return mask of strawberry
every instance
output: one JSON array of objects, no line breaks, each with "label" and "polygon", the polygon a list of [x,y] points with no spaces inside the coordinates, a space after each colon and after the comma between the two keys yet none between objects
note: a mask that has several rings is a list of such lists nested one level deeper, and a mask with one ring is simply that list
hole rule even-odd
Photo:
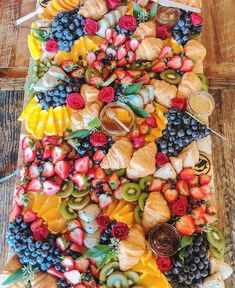
[{"label": "strawberry", "polygon": [[172,68],[172,69],[176,70],[180,68],[182,64],[182,60],[180,56],[176,55],[177,56],[173,56],[167,63],[168,68]]},{"label": "strawberry", "polygon": [[52,163],[55,164],[59,161],[60,161],[66,158],[67,154],[67,151],[61,147],[56,146],[54,147],[53,148],[51,154],[52,159]]},{"label": "strawberry", "polygon": [[191,180],[195,177],[195,173],[193,169],[189,167],[187,167],[183,169],[180,173],[180,179],[183,180]]},{"label": "strawberry", "polygon": [[32,164],[29,168],[29,173],[28,175],[30,178],[31,179],[37,178],[40,174],[38,167],[36,164]]},{"label": "strawberry", "polygon": [[99,167],[98,166],[95,170],[95,179],[102,180],[106,177],[105,171],[101,168]]},{"label": "strawberry", "polygon": [[206,205],[210,206],[213,202],[213,198],[212,194],[207,194],[209,195],[204,195],[204,199],[202,200],[206,201]]},{"label": "strawberry", "polygon": [[70,231],[76,228],[81,228],[81,224],[79,220],[77,219],[72,219],[74,220],[70,220],[67,225],[67,230]]},{"label": "strawberry", "polygon": [[126,71],[129,76],[134,80],[138,79],[141,75],[141,71],[127,70],[129,71]]},{"label": "strawberry", "polygon": [[34,239],[37,240],[41,240],[41,241],[46,239],[49,233],[49,231],[47,225],[43,223],[43,219],[42,218],[38,218],[32,223],[30,227],[33,234]]},{"label": "strawberry", "polygon": [[44,221],[42,218],[37,218],[31,225],[30,227],[31,231],[35,231],[37,228],[42,226]]},{"label": "strawberry", "polygon": [[199,174],[199,181],[200,185],[209,184],[211,180],[211,176],[205,174],[201,174],[200,176]]},{"label": "strawberry", "polygon": [[47,271],[47,273],[58,278],[63,279],[64,279],[64,277],[63,273],[57,270],[53,267],[50,267]]},{"label": "strawberry", "polygon": [[176,227],[177,231],[183,235],[191,236],[195,231],[195,227],[193,217],[189,215],[183,215],[176,223]]},{"label": "strawberry", "polygon": [[205,195],[209,195],[213,192],[212,187],[208,186],[210,185],[204,184],[206,185],[202,185],[200,188],[200,191]]},{"label": "strawberry", "polygon": [[163,184],[162,189],[163,194],[167,189],[171,189],[172,188],[170,183],[167,182]]},{"label": "strawberry", "polygon": [[197,218],[199,219],[194,219],[194,224],[197,226],[204,227],[202,226],[206,225],[206,221],[205,218]]},{"label": "strawberry", "polygon": [[59,185],[61,185],[63,183],[63,179],[61,178],[57,175],[54,176],[54,181]]},{"label": "strawberry", "polygon": [[130,65],[132,63],[136,60],[136,55],[133,51],[129,51],[127,55],[127,59]]},{"label": "strawberry", "polygon": [[27,136],[26,135],[23,139],[21,144],[22,150],[24,150],[28,147],[32,147],[34,143],[33,139],[31,137]]},{"label": "strawberry", "polygon": [[144,136],[140,136],[136,137],[132,139],[132,143],[134,147],[135,148],[139,148],[143,147],[145,143]]},{"label": "strawberry", "polygon": [[175,108],[179,110],[185,110],[187,105],[187,99],[185,98],[176,97],[172,99],[171,98],[171,102],[172,108]]},{"label": "strawberry", "polygon": [[27,191],[37,192],[41,192],[42,190],[42,186],[41,182],[37,179],[34,179],[30,181],[27,187]]},{"label": "strawberry", "polygon": [[87,173],[86,175],[89,179],[90,177],[90,179],[95,177],[95,168],[90,168]]},{"label": "strawberry", "polygon": [[82,284],[79,284],[74,287],[76,288],[85,288],[87,287]]},{"label": "strawberry", "polygon": [[32,209],[29,209],[25,211],[24,214],[23,218],[24,222],[32,222],[36,220],[37,218],[37,216]]},{"label": "strawberry", "polygon": [[77,173],[76,173],[69,179],[73,182],[78,186],[79,190],[82,190],[87,188],[88,186],[87,176],[86,178],[84,175]]},{"label": "strawberry", "polygon": [[61,142],[60,138],[59,138],[56,136],[50,136],[48,137],[44,137],[42,140],[42,144],[44,148],[48,145],[50,145],[50,144],[54,146],[59,144],[60,140]]},{"label": "strawberry", "polygon": [[88,287],[95,288],[93,287],[99,288],[99,286],[97,286],[97,284],[95,280],[85,281],[85,280],[81,283],[84,283],[82,284],[86,286],[84,287]]},{"label": "strawberry", "polygon": [[58,248],[63,252],[68,248],[70,243],[63,237],[65,236],[59,236],[61,237],[57,237],[56,240],[56,247]]},{"label": "strawberry", "polygon": [[16,203],[15,203],[12,208],[11,207],[10,213],[9,215],[10,219],[15,219],[22,214],[23,210],[23,206],[21,206]]},{"label": "strawberry", "polygon": [[146,85],[150,82],[150,78],[149,78],[148,74],[144,74],[144,75],[137,79],[136,81],[137,83],[141,82]]},{"label": "strawberry", "polygon": [[119,60],[124,59],[127,54],[127,52],[125,48],[123,47],[125,46],[120,46],[117,51],[116,59]]},{"label": "strawberry", "polygon": [[214,214],[212,215],[217,214],[217,207],[215,205],[211,205],[206,207],[206,212],[210,214]]},{"label": "strawberry", "polygon": [[103,59],[104,57],[105,59],[106,54],[104,52],[100,52],[96,57],[97,62],[98,61],[102,61]]},{"label": "strawberry", "polygon": [[152,128],[156,128],[158,126],[157,123],[156,118],[154,116],[150,116],[152,117],[145,118],[145,122],[148,126]]},{"label": "strawberry", "polygon": [[61,264],[66,270],[67,271],[75,269],[73,268],[75,267],[73,258],[70,256],[64,256],[66,257],[62,258]]},{"label": "strawberry", "polygon": [[140,43],[137,39],[130,39],[129,44],[130,49],[133,51],[135,51],[138,47]]},{"label": "strawberry", "polygon": [[149,190],[150,191],[152,192],[155,191],[153,192],[157,191],[161,191],[163,185],[163,181],[160,179],[156,178],[152,180],[148,188]]},{"label": "strawberry", "polygon": [[187,181],[188,184],[190,188],[193,187],[198,186],[199,182],[199,180],[198,176],[194,175],[196,176],[192,179]]},{"label": "strawberry", "polygon": [[79,245],[72,243],[70,246],[70,250],[75,251],[73,252],[77,252],[83,254],[85,250],[85,247],[83,245]]},{"label": "strawberry", "polygon": [[89,260],[85,258],[80,258],[80,259],[78,258],[75,262],[75,270],[76,268],[79,272],[83,273],[87,273],[86,272],[89,266]]},{"label": "strawberry", "polygon": [[103,209],[108,206],[112,203],[112,198],[109,196],[105,194],[101,194],[99,197],[99,205],[101,209]]},{"label": "strawberry", "polygon": [[86,174],[91,166],[91,162],[89,157],[87,156],[85,156],[75,161],[75,170],[80,173],[85,174]]},{"label": "strawberry", "polygon": [[91,192],[90,193],[91,200],[96,203],[100,202],[99,201],[97,194],[98,190],[99,189],[95,190]]},{"label": "strawberry", "polygon": [[55,165],[55,172],[58,176],[64,180],[67,179],[71,170],[71,168],[68,162],[67,162],[63,160],[62,161],[58,161]]},{"label": "strawberry", "polygon": [[117,34],[114,38],[113,45],[115,46],[119,46],[125,43],[126,39],[126,38],[125,34]]},{"label": "strawberry", "polygon": [[[114,172],[109,178],[108,182],[110,187],[111,187],[112,190],[114,190],[120,185],[120,181],[118,175]],[[105,191],[103,186],[103,190],[106,192],[108,192],[106,189]]]},{"label": "strawberry", "polygon": [[126,59],[122,59],[122,60],[117,61],[117,67],[125,67],[128,63]]},{"label": "strawberry", "polygon": [[114,30],[112,29],[106,29],[105,34],[105,38],[108,42],[109,41],[113,38],[114,34]]},{"label": "strawberry", "polygon": [[180,66],[180,71],[184,72],[188,72],[193,70],[193,65],[194,67],[193,61],[189,59],[184,59],[181,68]]},{"label": "strawberry", "polygon": [[163,72],[165,70],[166,66],[164,62],[159,62],[152,67],[152,72],[157,73]]},{"label": "strawberry", "polygon": [[54,174],[55,176],[55,172],[54,165],[50,162],[45,162],[43,165],[42,177],[43,176],[49,178],[53,176]]},{"label": "strawberry", "polygon": [[178,196],[178,191],[174,189],[167,189],[164,193],[164,197],[168,203],[172,203],[175,202]]},{"label": "strawberry", "polygon": [[51,145],[46,145],[46,147],[44,149],[42,159],[45,160],[46,160],[51,157],[51,154],[52,150]]},{"label": "strawberry", "polygon": [[97,150],[94,154],[93,156],[93,160],[96,161],[102,161],[105,155],[105,154],[103,150]]},{"label": "strawberry", "polygon": [[159,59],[167,57],[171,57],[173,56],[173,52],[171,47],[169,46],[164,46],[161,51],[158,57]]},{"label": "strawberry", "polygon": [[92,66],[92,65],[96,60],[96,54],[93,52],[89,52],[86,56],[86,58],[88,66]]},{"label": "strawberry", "polygon": [[128,75],[124,77],[121,81],[122,84],[129,84],[133,82],[133,79],[129,76]]},{"label": "strawberry", "polygon": [[194,208],[191,213],[191,214],[194,219],[198,219],[203,218],[205,213],[202,207],[200,206],[195,208]]},{"label": "strawberry", "polygon": [[94,62],[92,67],[97,71],[100,73],[102,73],[104,68],[104,67],[103,63],[99,61],[96,61]]},{"label": "strawberry", "polygon": [[117,53],[116,50],[110,47],[109,46],[106,50],[106,52],[105,52],[107,56],[110,56],[115,57]]},{"label": "strawberry", "polygon": [[72,60],[64,60],[63,62],[62,60],[60,67],[61,65],[61,67],[65,72],[69,73],[74,69],[77,67],[77,63],[76,65]]},{"label": "strawberry", "polygon": [[60,189],[61,189],[59,185],[54,182],[50,180],[46,180],[43,184],[43,191],[46,195],[51,196],[49,195],[53,195],[60,191]]},{"label": "strawberry", "polygon": [[25,164],[30,163],[31,163],[35,160],[36,156],[36,150],[34,148],[30,147],[26,147],[23,151],[23,159]]},{"label": "strawberry", "polygon": [[133,139],[139,136],[140,135],[140,131],[136,128],[135,128],[129,132],[129,136],[132,140]]},{"label": "strawberry", "polygon": [[68,237],[71,242],[78,245],[82,245],[83,244],[84,234],[83,230],[80,228],[75,228],[74,230],[70,231]]},{"label": "strawberry", "polygon": [[97,266],[92,264],[90,265],[91,275],[94,277],[99,277],[99,273],[100,274],[96,267]]},{"label": "strawberry", "polygon": [[176,185],[176,189],[179,193],[181,195],[185,196],[189,196],[190,194],[189,188],[187,182],[184,180],[181,180],[177,181]]},{"label": "strawberry", "polygon": [[107,44],[103,43],[102,42],[99,46],[100,49],[105,52],[107,50],[108,46]]},{"label": "strawberry", "polygon": [[199,187],[192,187],[190,190],[192,197],[197,200],[203,200],[205,195],[202,193]]},{"label": "strawberry", "polygon": [[115,70],[115,74],[117,75],[117,79],[120,80],[122,80],[127,74],[125,70],[119,68]]},{"label": "strawberry", "polygon": [[[108,193],[111,192],[112,192],[112,191],[109,184],[108,183],[104,183],[102,186],[103,191]],[[116,183],[120,180],[118,178],[118,181],[115,175],[112,180],[110,180],[114,183]],[[108,178],[107,177],[107,181],[110,181]]]},{"label": "strawberry", "polygon": [[206,213],[204,216],[205,220],[207,224],[215,224],[218,220],[216,216],[210,215]]},{"label": "strawberry", "polygon": [[148,125],[144,123],[143,123],[139,125],[139,130],[141,135],[147,135],[150,131],[150,129]]},{"label": "strawberry", "polygon": [[84,78],[85,72],[85,71],[84,67],[81,67],[77,68],[71,72],[71,75],[73,78],[80,79]]},{"label": "strawberry", "polygon": [[81,282],[81,275],[79,271],[75,270],[71,270],[69,271],[68,271],[64,273],[64,277],[68,280],[70,284],[75,285]]}]

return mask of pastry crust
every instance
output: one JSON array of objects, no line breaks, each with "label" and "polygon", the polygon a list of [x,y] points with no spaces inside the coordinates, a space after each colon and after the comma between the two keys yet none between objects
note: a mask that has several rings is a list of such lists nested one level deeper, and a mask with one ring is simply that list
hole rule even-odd
[{"label": "pastry crust", "polygon": [[187,98],[192,94],[195,92],[203,90],[202,89],[202,83],[199,77],[193,72],[188,72],[184,74],[178,87],[178,92],[177,96],[183,98]]},{"label": "pastry crust", "polygon": [[144,22],[139,24],[137,28],[132,37],[138,39],[138,40],[142,40],[147,37],[156,37],[156,22],[152,21],[147,21],[149,22]]},{"label": "pastry crust", "polygon": [[191,40],[190,39],[184,47],[185,51],[185,54],[188,58],[193,60],[194,61],[199,62],[204,61],[207,51],[206,53],[206,48],[198,41],[194,39]]},{"label": "pastry crust", "polygon": [[202,0],[173,0],[173,2],[174,2],[186,5],[197,8],[201,9],[202,7]]},{"label": "pastry crust", "polygon": [[98,20],[102,18],[108,11],[108,9],[105,1],[103,0],[89,0],[85,2],[83,7],[81,7],[78,13],[84,17],[86,18],[90,18],[94,20]]},{"label": "pastry crust", "polygon": [[163,41],[154,37],[148,37],[144,39],[143,40],[138,47],[136,51],[136,54],[137,60],[145,60],[152,61],[158,58],[159,55],[164,45]]},{"label": "pastry crust", "polygon": [[142,148],[139,149],[134,153],[132,158],[127,168],[126,173],[128,178],[131,179],[136,179],[150,175],[154,173],[156,168],[155,167],[155,157],[157,152],[157,148],[155,143],[153,142],[148,144]]},{"label": "pastry crust", "polygon": [[93,86],[87,84],[83,84],[81,87],[81,88],[80,92],[83,97],[86,104],[91,104],[98,101],[98,97],[100,90]]},{"label": "pastry crust", "polygon": [[108,169],[117,170],[123,168],[127,168],[129,162],[132,156],[133,152],[133,148],[131,143],[128,139],[124,138],[123,139],[117,140],[110,149],[108,153],[109,154],[106,154],[100,165],[102,169]]}]

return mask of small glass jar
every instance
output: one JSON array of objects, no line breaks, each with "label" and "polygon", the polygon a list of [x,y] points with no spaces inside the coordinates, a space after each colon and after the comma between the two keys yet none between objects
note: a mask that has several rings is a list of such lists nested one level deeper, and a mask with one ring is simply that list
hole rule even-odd
[{"label": "small glass jar", "polygon": [[107,115],[107,110],[110,109],[121,122],[130,130],[134,123],[135,116],[133,112],[130,108],[130,107],[123,103],[119,102],[113,102],[108,104],[102,109],[100,114],[100,118],[102,125],[103,130],[109,135],[119,137],[127,135],[127,131],[122,127],[114,120],[109,118]]},{"label": "small glass jar", "polygon": [[158,225],[150,231],[149,236],[149,240],[150,246],[153,252],[158,256],[166,257],[170,257],[176,253],[180,246],[180,236],[174,226],[167,223],[163,224]]},{"label": "small glass jar", "polygon": [[157,25],[166,25],[169,32],[172,31],[173,28],[180,18],[180,9],[176,8],[159,5],[157,11],[156,15],[156,19]]},{"label": "small glass jar", "polygon": [[189,97],[187,100],[187,110],[192,114],[196,116],[210,116],[213,112],[215,107],[215,103],[214,99],[212,95],[204,91],[198,91],[189,96]]}]

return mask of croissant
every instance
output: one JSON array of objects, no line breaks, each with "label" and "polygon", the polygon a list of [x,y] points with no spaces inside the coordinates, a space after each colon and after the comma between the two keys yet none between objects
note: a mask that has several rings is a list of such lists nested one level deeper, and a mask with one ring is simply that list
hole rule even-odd
[{"label": "croissant", "polygon": [[136,179],[150,175],[154,173],[156,169],[155,166],[155,158],[157,151],[156,143],[152,142],[141,148],[136,151],[133,155],[132,159],[131,159],[126,171],[127,177],[130,179]]},{"label": "croissant", "polygon": [[145,60],[152,61],[158,58],[159,55],[164,45],[163,41],[154,37],[148,37],[144,39],[143,40],[138,47],[136,51],[136,58],[140,60]]},{"label": "croissant", "polygon": [[173,0],[173,2],[174,2],[190,6],[201,9],[202,7],[202,0]]},{"label": "croissant", "polygon": [[159,193],[153,192],[152,194],[151,192],[146,202],[143,214],[142,223],[143,226],[146,231],[147,232],[154,227],[159,224],[165,223],[165,222],[169,221],[170,217],[171,217],[170,210],[166,201],[162,195],[163,194]]},{"label": "croissant", "polygon": [[192,94],[195,92],[202,90],[202,83],[199,77],[193,72],[188,72],[184,74],[178,87],[178,92],[177,96],[183,98],[187,98]]},{"label": "croissant", "polygon": [[186,146],[178,156],[178,158],[182,159],[183,167],[194,167],[199,160],[199,151],[197,145],[195,141],[193,141],[190,145]]},{"label": "croissant", "polygon": [[90,18],[94,20],[98,20],[102,18],[102,16],[106,14],[108,11],[107,4],[106,6],[106,1],[102,0],[89,0],[84,3],[84,6],[81,7],[78,13],[84,17],[86,18]]},{"label": "croissant", "polygon": [[131,143],[128,139],[122,138],[124,139],[117,140],[113,145],[109,151],[105,156],[100,165],[102,169],[109,169],[116,170],[127,167],[133,153],[133,148]]},{"label": "croissant", "polygon": [[142,40],[147,37],[155,37],[156,35],[156,22],[152,21],[147,21],[149,22],[140,23],[137,28],[132,37],[138,39],[138,40]]},{"label": "croissant", "polygon": [[114,28],[117,23],[118,23],[120,18],[126,13],[128,9],[127,6],[121,6],[117,8],[117,9],[110,12],[105,15],[104,16],[99,22],[98,20],[99,30],[96,34],[101,37],[105,37],[105,31],[110,28]]},{"label": "croissant", "polygon": [[198,149],[200,150],[198,151],[204,152],[210,155],[211,153],[212,155],[212,144],[211,137],[209,134],[207,137],[200,139],[199,139],[196,141]]},{"label": "croissant", "polygon": [[169,84],[169,83],[164,80],[158,80],[154,79],[152,80],[151,80],[150,84],[154,86],[155,90],[155,100],[160,104],[168,108],[172,107],[171,106],[171,98],[172,100],[175,96],[176,98],[177,91],[177,87],[174,85]]},{"label": "croissant", "polygon": [[185,53],[185,54],[188,58],[193,60],[194,61],[204,61],[206,54],[206,48],[198,41],[194,39],[191,40],[190,39],[184,47]]},{"label": "croissant", "polygon": [[84,99],[86,104],[91,104],[98,101],[99,89],[98,89],[95,87],[87,84],[83,84],[81,87],[81,88],[80,92]]},{"label": "croissant", "polygon": [[144,254],[146,250],[146,242],[143,229],[140,225],[136,224],[132,226],[132,227],[129,231],[129,233],[127,239],[120,242],[118,248],[118,252],[119,264],[120,268],[122,271],[126,271],[130,269],[136,265]]},{"label": "croissant", "polygon": [[175,180],[177,176],[177,175],[173,167],[170,163],[168,163],[162,167],[155,172],[154,177],[160,178],[161,179],[168,180],[170,179]]}]

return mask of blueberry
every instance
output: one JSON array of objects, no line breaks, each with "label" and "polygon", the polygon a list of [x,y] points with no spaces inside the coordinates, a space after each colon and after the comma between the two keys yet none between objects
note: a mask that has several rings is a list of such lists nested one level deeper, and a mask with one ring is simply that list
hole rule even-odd
[{"label": "blueberry", "polygon": [[77,37],[81,37],[83,34],[83,30],[81,28],[77,28],[79,29],[76,29],[75,33]]},{"label": "blueberry", "polygon": [[45,258],[48,256],[48,252],[46,251],[42,251],[41,256]]},{"label": "blueberry", "polygon": [[82,144],[82,147],[86,149],[90,147],[90,143],[88,141],[84,141]]},{"label": "blueberry", "polygon": [[193,272],[197,270],[197,268],[196,264],[192,263],[190,266],[190,270]]},{"label": "blueberry", "polygon": [[54,255],[59,255],[60,254],[60,250],[58,248],[54,250]]},{"label": "blueberry", "polygon": [[40,255],[42,254],[43,250],[41,249],[37,249],[37,254]]},{"label": "blueberry", "polygon": [[205,269],[201,271],[201,276],[204,278],[208,276],[209,274],[207,270]]},{"label": "blueberry", "polygon": [[191,270],[190,269],[189,266],[185,266],[183,269],[184,272],[187,273]]},{"label": "blueberry", "polygon": [[62,39],[63,35],[61,32],[56,32],[55,35],[56,40]]},{"label": "blueberry", "polygon": [[197,266],[199,270],[203,270],[204,268],[204,264],[201,262],[200,261],[197,265]]},{"label": "blueberry", "polygon": [[21,224],[23,221],[23,217],[22,216],[18,216],[15,221],[16,221],[17,224]]},{"label": "blueberry", "polygon": [[77,18],[76,17],[73,21],[73,23],[75,27],[76,29],[76,27],[80,27],[80,20]]},{"label": "blueberry", "polygon": [[45,263],[42,263],[40,268],[41,268],[42,271],[46,271],[47,269],[47,267]]},{"label": "blueberry", "polygon": [[66,40],[73,40],[73,35],[70,33],[66,35]]},{"label": "blueberry", "polygon": [[182,33],[183,31],[183,35],[189,35],[189,30],[190,29],[186,28],[184,29],[183,29]]},{"label": "blueberry", "polygon": [[60,22],[56,19],[55,18],[53,22],[52,20],[51,26],[54,28],[58,27],[59,23]]},{"label": "blueberry", "polygon": [[38,255],[36,251],[33,251],[31,255],[31,256],[35,258],[35,257],[39,256]]},{"label": "blueberry", "polygon": [[50,244],[48,243],[43,243],[42,248],[42,250],[49,250],[50,246]]},{"label": "blueberry", "polygon": [[50,96],[52,96],[53,98],[54,94],[54,90],[49,90],[48,92],[47,90],[47,95]]},{"label": "blueberry", "polygon": [[65,89],[67,93],[71,93],[73,91],[73,87],[71,86],[67,86]]},{"label": "blueberry", "polygon": [[60,97],[65,98],[67,95],[68,94],[64,91],[61,91],[60,93]]},{"label": "blueberry", "polygon": [[76,27],[74,23],[71,23],[69,26],[69,30],[74,31]]},{"label": "blueberry", "polygon": [[185,21],[183,20],[179,20],[177,24],[180,28],[184,27],[185,25]]},{"label": "blueberry", "polygon": [[77,151],[80,156],[84,156],[86,153],[86,149],[81,147],[79,147]]},{"label": "blueberry", "polygon": [[64,23],[68,23],[69,21],[69,19],[65,16],[64,15],[61,19],[61,22]]},{"label": "blueberry", "polygon": [[195,274],[193,272],[189,272],[188,277],[189,279],[193,280],[195,278]]},{"label": "blueberry", "polygon": [[63,26],[62,25],[58,25],[56,29],[57,32],[62,32],[63,30]]}]

